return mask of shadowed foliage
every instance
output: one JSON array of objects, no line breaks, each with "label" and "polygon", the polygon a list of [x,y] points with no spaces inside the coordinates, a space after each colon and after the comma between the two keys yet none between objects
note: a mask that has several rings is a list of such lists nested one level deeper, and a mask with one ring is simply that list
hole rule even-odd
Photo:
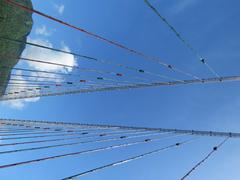
[{"label": "shadowed foliage", "polygon": [[[0,37],[4,37],[25,41],[27,36],[30,32],[32,28],[33,21],[32,18],[32,14],[9,4],[4,0],[0,0]],[[1,39],[0,42],[0,55],[1,53],[0,60],[0,96],[4,94],[6,87],[10,77],[11,69],[17,64],[18,60],[19,59],[9,58],[5,56],[10,55],[15,57],[19,57],[23,51],[25,47],[25,44],[21,43],[15,43],[5,40]],[[24,5],[28,7],[32,8],[32,4],[31,0],[15,0],[15,1]]]}]

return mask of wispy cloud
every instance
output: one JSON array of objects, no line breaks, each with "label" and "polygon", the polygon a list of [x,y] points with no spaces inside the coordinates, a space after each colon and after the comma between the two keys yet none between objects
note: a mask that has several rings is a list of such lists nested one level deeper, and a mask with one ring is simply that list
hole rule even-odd
[{"label": "wispy cloud", "polygon": [[61,14],[64,12],[65,6],[62,4],[54,4],[54,7],[60,15]]},{"label": "wispy cloud", "polygon": [[17,109],[20,110],[24,108],[26,104],[26,103],[31,102],[36,102],[41,98],[32,98],[30,99],[23,99],[11,100],[2,102],[2,104],[9,107],[13,109]]},{"label": "wispy cloud", "polygon": [[35,31],[36,36],[37,35],[50,36],[52,35],[52,33],[49,29],[48,31],[45,25],[40,26],[42,27],[37,27]]},{"label": "wispy cloud", "polygon": [[[11,108],[20,110],[24,108],[25,104],[28,102],[36,102],[40,99],[38,96],[37,98],[25,99],[19,99],[15,100],[3,101],[2,104],[3,105],[7,106]],[[27,84],[27,82],[23,80],[25,79],[20,76],[16,79],[22,80],[21,81],[21,82],[23,86]],[[14,92],[16,91],[16,87],[11,86],[8,88],[8,92]],[[16,74],[21,75],[22,73],[22,71],[17,71]],[[17,91],[20,91],[24,89],[20,87],[19,87],[18,86]],[[37,93],[36,91],[35,93]]]},{"label": "wispy cloud", "polygon": [[[22,56],[27,58],[40,60],[54,63],[58,63],[71,66],[77,65],[77,63],[73,55],[56,52],[49,50],[44,49],[31,46],[28,46],[23,53]],[[32,69],[44,71],[61,72],[71,72],[73,68],[66,68],[62,66],[58,66],[41,63],[32,62],[28,61],[26,65]],[[41,98],[37,97],[39,98],[24,99],[14,100],[7,101],[2,103],[2,105],[5,105],[11,108],[18,109],[23,109],[27,103],[31,102],[35,102],[39,100]],[[52,43],[46,40],[40,39],[28,39],[28,42],[30,42],[50,47],[54,47]],[[56,82],[64,80],[58,76],[54,74],[48,74],[47,77],[58,78]],[[61,49],[65,51],[69,51],[70,53],[70,49],[65,43],[61,43],[62,48]],[[22,87],[23,86],[28,84],[23,77],[19,76],[18,75],[18,79],[21,80]],[[28,78],[29,80],[46,81],[50,81],[50,79],[38,78]],[[38,76],[46,76],[46,74],[33,72],[29,75]],[[11,89],[11,85],[8,89],[8,92],[16,92],[16,87],[15,89]],[[16,71],[16,74],[20,75],[23,73],[20,71]],[[39,91],[35,91],[34,94],[40,93]],[[20,87],[19,91],[23,90]],[[25,95],[22,92],[21,95]],[[26,96],[28,92],[26,92]]]},{"label": "wispy cloud", "polygon": [[[53,63],[57,63],[64,64],[70,66],[78,65],[73,55],[56,52],[53,51],[40,48],[31,46],[30,48],[30,46],[24,51],[23,56],[29,58],[36,59]],[[72,70],[71,68],[67,68],[67,70],[65,67],[52,65],[42,63],[30,62],[29,60],[28,65],[29,66],[37,70],[48,71],[59,71],[66,72],[66,70],[70,71]],[[49,41],[41,39],[29,39],[30,42],[42,45],[44,46],[53,47],[52,43],[49,42]],[[69,51],[70,53],[70,48],[66,45],[63,43],[61,43],[62,48],[61,49],[65,51]]]},{"label": "wispy cloud", "polygon": [[200,1],[198,0],[178,0],[180,1],[173,3],[175,4],[171,6],[171,10],[170,11],[175,14],[178,14],[185,11],[186,9],[191,7],[195,5]]}]

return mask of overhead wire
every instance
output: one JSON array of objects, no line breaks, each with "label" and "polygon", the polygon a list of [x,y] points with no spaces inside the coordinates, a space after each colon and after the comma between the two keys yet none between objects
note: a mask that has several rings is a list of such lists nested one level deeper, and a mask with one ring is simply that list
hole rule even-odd
[{"label": "overhead wire", "polygon": [[15,137],[5,137],[7,138],[3,137],[5,138],[0,138],[0,140],[11,140],[24,139],[35,138],[33,139],[37,138],[50,137],[65,136],[82,135],[81,134],[86,132],[81,132],[83,133],[68,133],[60,134],[54,135],[56,134],[52,135],[46,135],[32,136]]},{"label": "overhead wire", "polygon": [[148,74],[152,76],[160,77],[164,79],[174,80],[178,80],[171,77],[157,73],[151,72],[150,71],[145,69],[146,68],[138,68],[122,64],[118,63],[115,63],[111,61],[88,56],[75,53],[67,51],[66,51],[59,49],[53,48],[46,46],[34,43],[28,42],[23,41],[0,36],[0,40],[1,39],[7,40],[13,42],[22,43],[33,46],[50,50],[63,53],[74,55],[74,56],[84,58],[91,60],[93,60],[100,63],[104,64],[108,64],[120,67],[122,67],[128,70],[142,74]]},{"label": "overhead wire", "polygon": [[[72,140],[95,138],[103,137],[114,136],[120,136],[121,139],[123,137],[121,136],[126,136],[125,134],[129,135],[133,135],[137,134],[138,136],[142,134],[143,137],[146,133],[146,137],[148,135],[155,134],[154,132],[150,132],[140,131],[131,132],[125,131],[127,132],[112,133],[106,132],[108,133],[97,133],[87,136],[81,136],[66,138],[51,139],[41,140],[28,141],[9,143],[4,143],[0,144],[0,148],[2,146],[12,146],[28,144],[45,143],[61,141]],[[94,140],[89,140],[85,142],[91,142]],[[86,135],[89,133],[86,133],[82,135]],[[159,134],[163,134],[161,133],[159,132]],[[103,140],[101,141],[106,141],[104,140]]]},{"label": "overhead wire", "polygon": [[[42,82],[41,83],[65,83],[71,85],[75,83],[84,82],[86,85],[86,83],[91,84],[99,84],[100,86],[100,84],[96,82],[91,80],[86,79],[82,79],[78,80],[78,82],[69,81],[63,82],[65,81],[49,81],[47,80],[43,82],[44,81],[37,80],[43,78],[40,76],[37,77],[39,78],[34,80],[24,79],[11,79],[9,80],[20,81],[32,82],[32,81],[36,83],[38,82],[38,83]],[[117,80],[110,78],[101,77],[97,77],[94,79],[99,81],[97,82],[101,82],[99,80],[111,82],[116,83],[116,85],[121,85],[141,83],[142,82],[132,82],[124,80]],[[101,83],[101,85],[108,85],[108,84],[104,83]],[[30,76],[24,75],[26,76],[24,77],[32,77]],[[111,84],[109,84],[109,85],[113,85]],[[49,84],[51,85],[53,84]]]},{"label": "overhead wire", "polygon": [[170,148],[175,148],[190,142],[190,140],[186,140],[186,141],[179,142],[163,147],[145,153],[135,156],[125,159],[118,161],[102,166],[92,169],[88,170],[84,172],[67,177],[62,179],[63,180],[68,180],[78,178],[82,176],[97,172],[98,171],[103,170],[108,168],[113,167],[127,163],[131,162],[135,160],[137,160],[150,155],[156,154],[162,151],[172,149]]},{"label": "overhead wire", "polygon": [[172,71],[174,71],[180,73],[184,75],[189,76],[195,79],[202,79],[192,74],[181,70],[175,67],[174,66],[161,61],[160,59],[155,57],[149,56],[139,51],[137,51],[133,49],[131,49],[123,45],[118,43],[111,40],[109,40],[103,37],[88,31],[79,27],[72,25],[68,23],[43,13],[34,9],[30,8],[11,0],[5,0],[5,2],[10,4],[23,10],[40,15],[41,16],[59,23],[84,33],[95,38],[105,42],[109,44],[125,50],[132,54],[134,54],[142,57],[146,60],[156,62],[166,68]]},{"label": "overhead wire", "polygon": [[[12,146],[28,144],[45,143],[61,141],[74,140],[85,139],[89,139],[103,137],[113,136],[117,136],[121,135],[121,137],[126,135],[125,134],[131,135],[138,134],[149,134],[153,133],[154,135],[154,132],[138,131],[133,132],[129,132],[125,131],[127,132],[110,133],[112,132],[102,133],[93,133],[88,136],[86,136],[90,133],[87,133],[87,132],[80,135],[81,136],[67,138],[49,139],[41,140],[27,141],[23,141],[11,143],[4,143],[0,144],[0,148],[2,146]],[[83,137],[82,135],[87,135]],[[159,134],[163,134],[161,133],[159,132]]]},{"label": "overhead wire", "polygon": [[20,126],[24,125],[28,127],[32,127],[47,128],[51,127],[55,129],[59,129],[72,128],[76,129],[81,128],[97,129],[102,130],[100,129],[119,130],[135,130],[150,131],[157,132],[155,131],[164,132],[172,132],[178,134],[190,134],[198,136],[219,137],[240,138],[240,133],[228,132],[210,131],[212,130],[206,131],[202,130],[194,130],[163,128],[144,127],[128,126],[118,125],[104,124],[100,124],[80,123],[75,123],[77,122],[71,123],[67,122],[55,121],[49,121],[29,120],[10,119],[4,118],[0,118],[0,124],[3,125],[7,125],[11,126],[16,125]]},{"label": "overhead wire", "polygon": [[43,76],[31,75],[19,74],[15,74],[13,73],[9,76],[22,77],[35,78],[50,79],[58,80],[62,80],[62,78],[58,77],[60,78],[56,77]]},{"label": "overhead wire", "polygon": [[[29,132],[24,131],[20,131],[20,134],[18,130],[17,132],[17,128],[13,133],[13,131],[7,132],[9,133],[4,132],[6,134],[1,134],[2,133],[3,133],[1,130],[0,133],[0,136],[14,136],[23,135],[42,134],[46,134],[61,133],[67,133],[72,132],[70,133],[77,132],[82,132],[87,130],[90,131],[95,130],[95,129],[91,129],[89,130],[89,128],[81,128],[83,129],[68,130],[48,129],[36,129],[33,131]],[[133,131],[137,131],[135,130],[130,130]],[[99,129],[96,129],[96,131],[97,130]],[[25,130],[27,130],[26,128]]]},{"label": "overhead wire", "polygon": [[[107,81],[111,81],[114,83],[98,83],[94,81],[86,81],[86,83],[81,83],[81,79],[79,82],[75,82],[69,81],[59,83],[51,82],[45,82],[29,80],[14,79],[10,79],[11,81],[7,84],[12,85],[16,85],[13,87],[19,87],[19,89],[13,88],[3,95],[5,95],[5,96],[14,94],[16,95],[28,93],[27,95],[29,95],[29,91],[30,93],[34,93],[34,92],[38,94],[45,93],[57,93],[58,90],[60,92],[68,90],[66,88],[70,89],[74,88],[75,89],[92,89],[96,88],[113,87],[127,85],[129,84],[122,84],[127,82],[120,82],[108,79],[102,79]],[[21,81],[25,83],[18,83],[19,81],[21,82]],[[29,86],[24,86],[25,84]],[[28,88],[30,87],[35,87],[33,88]],[[21,85],[23,86],[18,86]],[[44,90],[46,91],[41,91]]]},{"label": "overhead wire", "polygon": [[[142,88],[156,87],[165,86],[187,85],[198,84],[215,83],[232,82],[236,82],[240,81],[240,76],[225,76],[223,77],[218,78],[216,77],[212,78],[208,78],[200,80],[195,79],[187,80],[183,80],[183,82],[175,81],[163,82],[143,83],[130,85],[122,86],[117,86],[100,88],[88,89],[79,89],[67,91],[44,94],[32,95],[27,95],[15,98],[18,99],[31,98],[35,97],[52,96],[66,95],[71,94],[83,93],[100,92],[107,91],[126,90]],[[0,100],[8,100],[15,99],[14,97],[1,97]]]},{"label": "overhead wire", "polygon": [[[41,158],[24,161],[13,163],[12,164],[0,165],[0,169],[13,167],[23,165],[35,163],[40,163],[38,162],[44,161],[56,159],[72,156],[87,154],[92,153],[109,150],[112,150],[118,148],[126,147],[134,145],[143,144],[148,143],[153,141],[157,141],[161,140],[162,137],[157,137],[159,138],[150,138],[142,140],[132,142],[124,143],[113,145],[104,146],[99,148],[95,148],[86,150],[73,152],[64,154],[57,155],[44,157]],[[180,145],[179,143],[178,145]]]},{"label": "overhead wire", "polygon": [[[101,80],[105,81],[109,81],[117,83],[117,85],[120,85],[122,83],[132,83],[128,81],[123,81],[123,82],[111,79],[112,78],[101,78],[101,79]],[[48,86],[49,89],[49,86],[58,86],[58,85],[60,83],[52,84],[46,84],[46,82],[43,82],[43,84],[36,84],[38,81],[35,80],[34,83],[29,84],[31,83],[25,84],[28,85],[35,85],[44,86]],[[56,74],[55,72],[43,71],[34,70],[28,69],[17,68],[13,68],[13,69],[18,70],[23,70],[38,72],[45,73]],[[93,83],[98,84],[100,85],[100,83],[97,83],[92,81],[82,80],[81,79],[78,81],[83,82],[87,82],[89,85],[89,82],[93,84]],[[13,79],[11,80],[20,81],[28,81],[30,80],[22,79]],[[11,85],[14,84],[18,84],[23,85],[26,83],[6,83]],[[72,84],[74,83],[68,81],[64,83],[70,84]],[[33,77],[30,75],[31,76],[25,75],[23,76],[28,77]],[[101,86],[102,85],[106,84],[107,85],[106,83],[101,83]],[[40,78],[44,78],[45,77],[37,76]],[[98,80],[99,78],[97,77],[96,79]],[[59,85],[60,86],[61,86],[63,85]],[[58,72],[57,74],[59,74]]]},{"label": "overhead wire", "polygon": [[[104,73],[108,73],[115,76],[122,76],[122,73],[118,73],[106,71],[92,69],[86,68],[80,68],[77,66],[71,66],[63,64],[58,63],[50,62],[39,60],[27,58],[20,57],[20,59],[24,60],[29,61],[40,63],[43,63],[53,65],[66,67],[71,68],[76,68],[80,70],[91,72]],[[63,73],[44,71],[33,70],[29,69],[19,68],[12,68],[15,70],[20,70],[34,72],[48,73],[51,74],[63,75]],[[123,83],[134,84],[139,82],[132,83],[134,82],[127,81],[125,80],[117,81],[110,78],[101,78],[103,80],[111,81],[117,83],[118,86],[120,82],[121,83]],[[174,80],[176,79],[165,76],[157,74],[156,74],[146,71],[146,74],[154,75],[159,77],[169,79],[174,79]],[[148,80],[149,79],[145,79],[133,77],[131,75],[131,78],[144,80]],[[96,78],[99,79],[101,79],[100,78]],[[180,81],[182,80],[177,80]],[[2,68],[4,68],[3,66]]]},{"label": "overhead wire", "polygon": [[[144,133],[146,134],[128,135],[124,135],[117,137],[108,138],[102,139],[97,139],[85,141],[81,141],[68,143],[56,144],[52,145],[42,146],[26,148],[17,149],[4,151],[0,151],[0,155],[2,154],[6,154],[22,152],[38,150],[54,148],[61,147],[73,146],[78,145],[86,144],[91,143],[108,142],[131,139],[136,138],[146,137],[150,136],[150,137],[154,136],[158,136],[163,134],[165,133]],[[175,135],[170,134],[170,135],[162,137],[162,139],[171,138],[178,136],[183,136],[181,135]],[[132,133],[128,133],[130,134]]]},{"label": "overhead wire", "polygon": [[[25,141],[4,142],[0,143],[0,147],[11,147],[4,150],[0,151],[0,155],[5,155],[15,153],[37,152],[41,150],[45,150],[55,148],[66,148],[71,146],[86,145],[91,145],[91,148],[82,150],[77,150],[72,152],[56,154],[55,150],[52,155],[41,156],[37,158],[22,160],[15,162],[6,162],[2,165],[0,165],[0,169],[16,167],[23,165],[29,165],[33,163],[38,163],[68,157],[73,157],[100,152],[114,152],[113,149],[125,148],[140,145],[145,145],[152,148],[153,145],[158,147],[151,150],[138,154],[134,153],[132,156],[107,164],[103,165],[69,176],[63,179],[73,179],[94,173],[105,169],[124,164],[143,158],[150,155],[156,154],[164,150],[169,150],[191,142],[197,138],[192,138],[185,140],[180,140],[173,139],[176,143],[161,147],[157,144],[153,143],[169,138],[175,138],[183,136],[192,137],[193,135],[198,136],[221,137],[225,137],[218,145],[214,146],[212,150],[187,173],[182,179],[184,179],[191,175],[196,169],[206,161],[231,138],[239,138],[240,134],[238,133],[227,132],[205,131],[190,130],[157,128],[139,127],[129,126],[107,125],[72,123],[40,121],[22,120],[0,119],[0,133],[4,133],[7,135],[5,131],[12,128],[12,130],[16,129],[16,133],[8,131],[9,135],[16,135],[19,133],[25,134],[30,132],[20,132],[23,130],[36,130],[31,133],[40,133],[36,131],[45,132],[42,130],[46,130],[46,133],[52,130],[61,133],[66,132],[70,133],[79,131],[85,133],[71,137],[62,137],[54,139],[49,138],[45,139]],[[65,141],[67,142],[54,143],[50,143],[59,141]],[[39,143],[47,143],[36,146]],[[19,145],[21,147],[13,147]],[[103,145],[106,141],[108,143]]]},{"label": "overhead wire", "polygon": [[229,137],[226,138],[222,141],[216,146],[214,146],[210,152],[200,161],[191,169],[180,179],[183,180],[190,176],[193,171],[194,171],[203,163],[208,159],[215,153],[216,153],[219,148],[226,143],[227,140],[229,140]]},{"label": "overhead wire", "polygon": [[[109,78],[101,78],[102,82],[103,81],[105,82],[99,83],[95,81],[89,80],[80,80],[79,82],[71,81],[56,82],[34,80],[20,79],[9,79],[11,80],[8,84],[13,86],[14,85],[18,87],[19,87],[19,91],[15,91],[17,90],[14,88],[14,92],[9,92],[4,94],[7,95],[9,95],[22,93],[26,93],[30,91],[30,92],[37,91],[38,94],[42,93],[42,91],[41,92],[37,90],[44,90],[44,89],[49,90],[49,93],[56,93],[56,90],[52,92],[49,89],[54,87],[59,89],[57,90],[61,90],[61,88],[66,91],[68,90],[62,88],[75,88],[77,89],[81,87],[86,89],[93,88],[91,89],[95,88],[114,87],[119,86],[119,87],[127,85],[131,85],[136,84],[129,81],[119,81]],[[105,83],[106,80],[109,83]],[[28,88],[30,87],[35,87],[33,88]],[[23,82],[24,83],[19,83],[19,82]],[[26,88],[28,89],[23,89]]]},{"label": "overhead wire", "polygon": [[[52,65],[64,67],[66,68],[77,69],[84,72],[95,72],[101,74],[108,74],[112,75],[116,77],[120,77],[124,76],[124,73],[114,72],[110,71],[106,71],[89,68],[80,68],[79,66],[73,65],[75,66],[52,62],[43,60],[39,60],[30,58],[20,57],[13,57],[8,55],[7,57],[10,57],[20,59],[24,61],[28,61],[38,63],[40,63]],[[134,72],[137,72],[143,75],[145,74],[148,75],[156,77],[163,79],[169,80],[182,81],[182,80],[165,75],[153,72],[147,70],[139,69],[133,67],[127,66],[129,67],[125,67],[126,68],[129,70],[134,70]],[[147,79],[145,79],[141,77],[130,76],[130,78],[142,80],[152,81],[151,80]],[[123,67],[125,66],[124,65],[118,64],[119,66]],[[57,75],[61,75],[63,74],[59,74]]]},{"label": "overhead wire", "polygon": [[14,133],[10,132],[10,134],[6,133],[8,134],[4,133],[6,134],[0,134],[1,137],[6,136],[16,136],[23,135],[27,135],[31,134],[29,135],[36,134],[51,134],[58,133],[62,133],[62,131],[41,131],[37,132],[33,131],[35,132],[28,132]]},{"label": "overhead wire", "polygon": [[18,132],[36,132],[41,131],[43,130],[29,129],[13,129],[7,128],[9,129],[2,129],[1,128],[0,133],[10,133],[15,132],[13,133]]},{"label": "overhead wire", "polygon": [[[93,134],[97,134],[101,136],[105,136],[107,134],[105,133],[100,133],[96,131],[95,133],[91,133],[92,129],[91,130],[89,129],[85,129],[81,131],[81,134],[80,131],[75,133],[74,131],[74,133],[70,132],[61,134],[53,135],[48,135],[34,136],[30,136],[18,137],[14,137],[0,138],[0,140],[13,140],[26,139],[30,139],[35,138],[33,139],[40,138],[52,137],[65,136],[71,136],[82,135],[91,134],[89,133]],[[127,130],[122,131],[124,130],[115,131],[115,130],[111,133],[107,133],[108,135],[111,134],[115,134],[120,132],[123,133],[121,132],[125,132],[138,131],[136,130],[132,130],[126,131]],[[97,130],[99,129],[94,129]],[[0,145],[1,147],[1,143]]]},{"label": "overhead wire", "polygon": [[[49,85],[49,87],[53,86],[68,87],[77,87],[81,85],[83,86],[90,85],[100,85],[104,87],[105,86],[111,86],[116,84],[117,85],[128,85],[131,83],[126,84],[126,82],[124,81],[113,81],[112,79],[112,82],[116,82],[111,84],[109,83],[99,83],[95,81],[89,80],[85,80],[85,83],[81,83],[79,79],[79,81],[63,81],[59,82],[53,81],[42,81],[38,80],[20,79],[15,79],[11,78],[9,83],[10,85],[13,80],[14,82],[12,83],[19,82],[27,82],[24,84],[29,84],[29,82],[35,85],[38,85],[39,83],[43,83],[43,85]],[[111,79],[107,79],[110,81],[111,81]],[[103,80],[105,80],[104,78]]]},{"label": "overhead wire", "polygon": [[150,0],[144,0],[145,3],[164,23],[176,36],[194,55],[198,58],[200,62],[206,66],[207,68],[214,76],[219,77],[220,77],[218,73],[208,64],[205,58],[203,58],[197,50],[182,36],[181,33],[178,32],[174,26],[170,24],[168,20],[164,17],[160,13],[149,1]]}]

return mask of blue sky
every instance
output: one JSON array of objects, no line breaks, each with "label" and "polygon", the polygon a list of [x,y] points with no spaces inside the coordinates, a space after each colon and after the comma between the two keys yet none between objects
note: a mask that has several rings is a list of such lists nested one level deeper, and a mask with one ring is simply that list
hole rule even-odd
[{"label": "blue sky", "polygon": [[[239,84],[235,83],[175,86],[121,91],[95,93],[43,98],[35,102],[22,102],[20,108],[8,103],[1,103],[0,117],[5,118],[63,121],[89,123],[97,123],[172,128],[232,131],[239,132],[240,107]],[[132,0],[115,1],[111,0],[71,1],[62,0],[58,1],[53,0],[40,2],[33,0],[33,4],[36,9],[86,29],[135,49],[139,50],[147,54],[159,57],[165,61],[201,77],[208,77],[212,76],[202,64],[195,57],[142,1]],[[207,60],[210,65],[221,75],[239,75],[239,68],[240,30],[239,21],[240,13],[238,8],[240,4],[237,0],[230,1],[170,0],[150,0],[158,9]],[[216,144],[220,139],[202,138],[200,141],[174,152],[162,153],[128,165],[111,169],[85,178],[86,179],[176,179],[184,173]],[[33,14],[34,26],[29,38],[36,40],[47,41],[57,48],[68,47],[71,51],[89,55],[96,57],[109,59],[138,67],[143,67],[159,72],[170,74],[160,66],[116,48],[78,32]],[[236,140],[231,140],[221,150],[193,175],[189,179],[237,179],[240,175],[236,168],[240,166],[240,159],[236,158],[240,149],[240,143]],[[32,177],[34,171],[52,173],[45,167],[36,166],[35,170],[23,166],[23,170],[31,170],[29,177]],[[115,155],[108,155],[110,160],[118,159]],[[49,179],[58,178],[53,173]],[[173,75],[177,77],[185,78],[177,74]],[[2,176],[6,178],[7,170]],[[80,163],[65,160],[69,163]],[[123,156],[129,153],[124,151]],[[77,65],[82,65],[80,60]],[[81,163],[86,163],[83,159]],[[59,166],[55,166],[57,171]]]}]

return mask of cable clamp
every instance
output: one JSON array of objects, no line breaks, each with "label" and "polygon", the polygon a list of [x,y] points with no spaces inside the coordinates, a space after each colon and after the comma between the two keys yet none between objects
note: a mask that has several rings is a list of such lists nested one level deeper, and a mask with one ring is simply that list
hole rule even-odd
[{"label": "cable clamp", "polygon": [[204,65],[206,63],[204,58],[201,58],[200,60]]},{"label": "cable clamp", "polygon": [[170,69],[173,69],[172,65],[170,65],[166,66]]}]

